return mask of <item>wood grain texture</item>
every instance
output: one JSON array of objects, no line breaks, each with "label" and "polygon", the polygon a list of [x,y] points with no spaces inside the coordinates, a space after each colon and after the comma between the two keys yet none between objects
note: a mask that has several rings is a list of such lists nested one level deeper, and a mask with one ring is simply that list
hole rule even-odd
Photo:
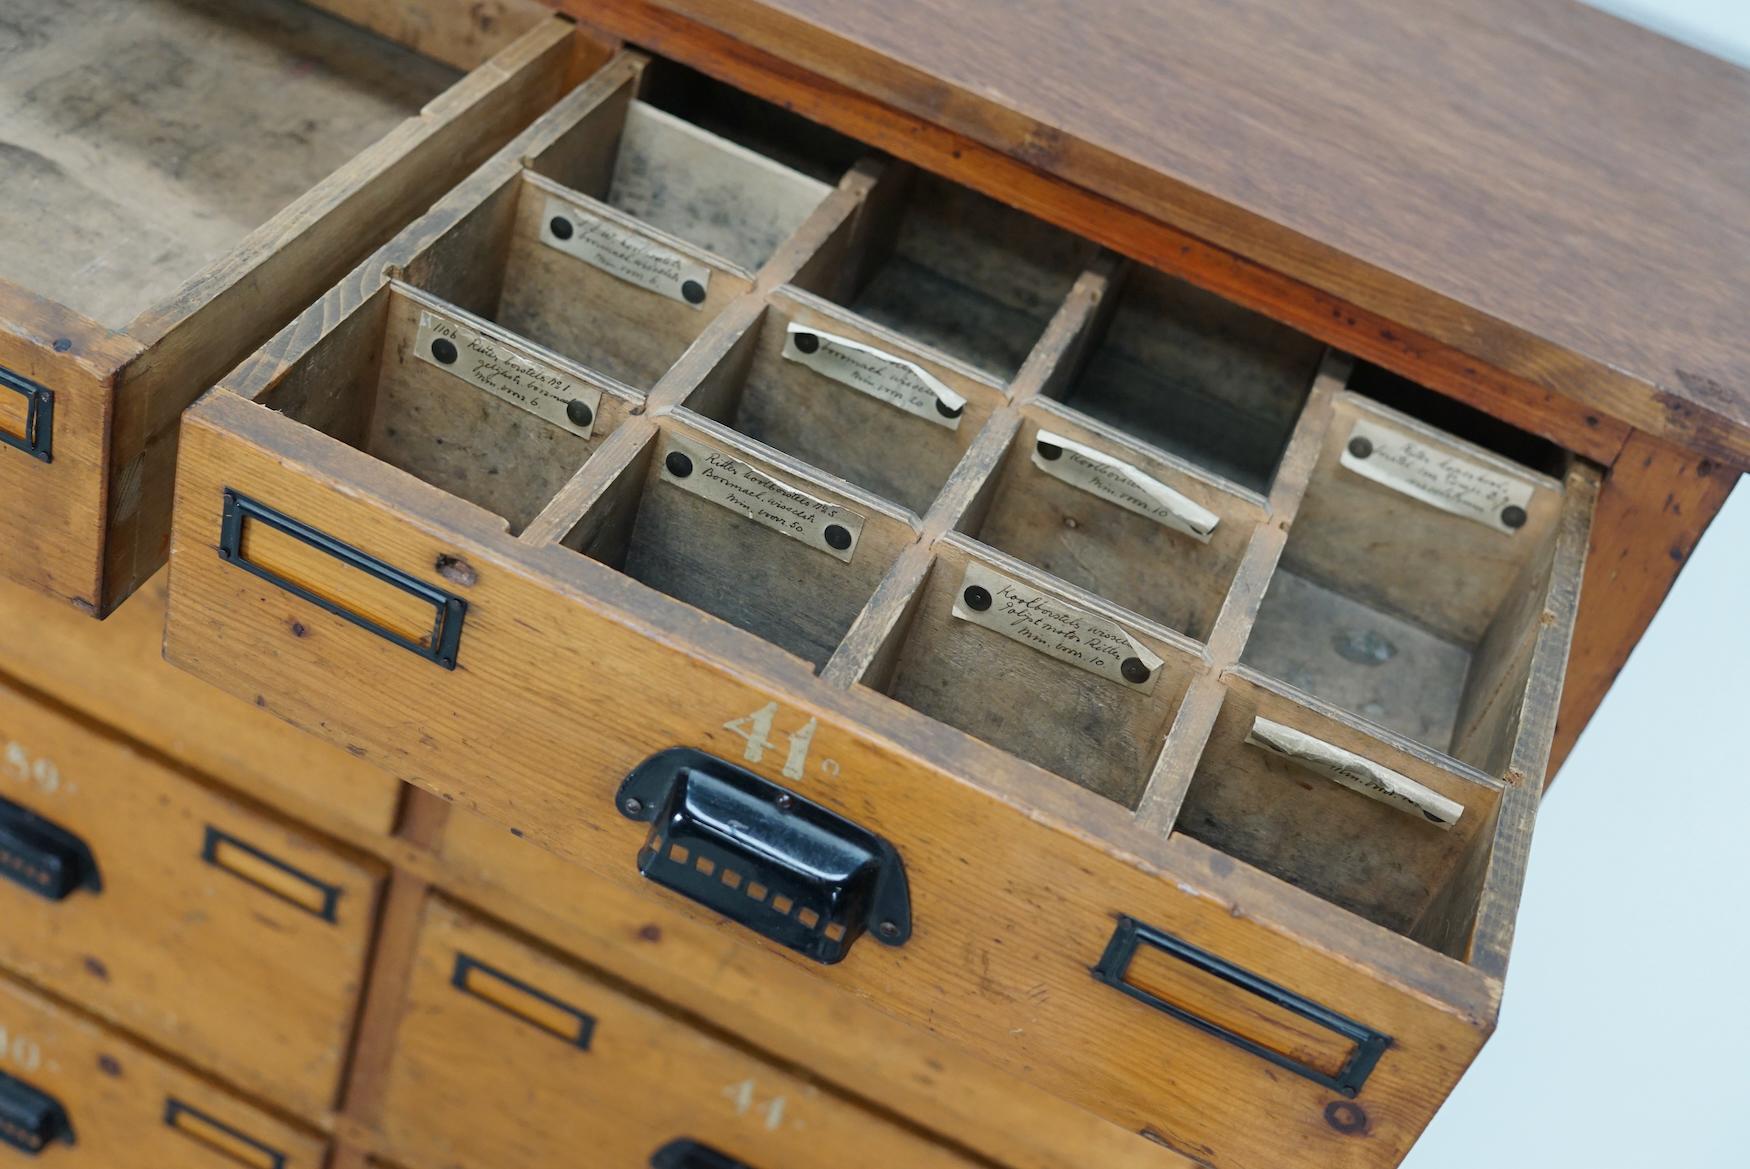
[{"label": "wood grain texture", "polygon": [[773,56],[916,121],[926,121],[1271,269],[1471,359],[1614,418],[1709,453],[1750,453],[1750,355],[1736,339],[1735,314],[1750,293],[1750,153],[1743,149],[1750,85],[1743,71],[1573,3],[1434,5],[1410,20],[1371,0],[1259,5],[1238,13],[1212,0],[1147,8],[1117,0],[980,1],[947,8],[922,0],[872,7],[854,0],[613,0],[572,6],[579,15],[660,51],[701,34]]}]

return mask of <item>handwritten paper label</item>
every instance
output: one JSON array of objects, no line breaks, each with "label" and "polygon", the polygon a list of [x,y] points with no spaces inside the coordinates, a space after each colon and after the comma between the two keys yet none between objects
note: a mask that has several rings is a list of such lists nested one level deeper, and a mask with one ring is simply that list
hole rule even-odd
[{"label": "handwritten paper label", "polygon": [[1499,531],[1511,533],[1524,525],[1535,488],[1532,484],[1433,447],[1412,436],[1363,418],[1355,423],[1340,459],[1342,466],[1357,474],[1438,509],[1480,522]]},{"label": "handwritten paper label", "polygon": [[1047,474],[1113,504],[1207,543],[1220,518],[1179,492],[1112,456],[1042,429],[1037,434],[1032,456],[1033,465]]},{"label": "handwritten paper label", "polygon": [[966,400],[925,369],[871,346],[792,322],[788,326],[782,357],[808,367],[837,382],[897,408],[951,430],[958,430]]},{"label": "handwritten paper label", "polygon": [[710,268],[570,203],[551,197],[547,198],[541,229],[541,241],[624,281],[699,309],[705,301],[711,274]]},{"label": "handwritten paper label", "polygon": [[846,562],[852,561],[865,521],[864,515],[819,499],[775,479],[747,463],[705,445],[671,433],[662,452],[660,479]]},{"label": "handwritten paper label", "polygon": [[1158,680],[1163,661],[1114,622],[975,563],[968,563],[952,608],[953,616],[993,631],[1040,652],[1137,691],[1151,694]]},{"label": "handwritten paper label", "polygon": [[490,338],[462,322],[422,308],[415,345],[416,356],[517,407],[584,438],[591,437],[600,405],[601,391],[573,377],[537,357],[506,342]]},{"label": "handwritten paper label", "polygon": [[1291,760],[1299,766],[1376,801],[1423,818],[1445,830],[1459,821],[1465,806],[1389,768],[1294,729],[1257,716],[1245,742]]}]

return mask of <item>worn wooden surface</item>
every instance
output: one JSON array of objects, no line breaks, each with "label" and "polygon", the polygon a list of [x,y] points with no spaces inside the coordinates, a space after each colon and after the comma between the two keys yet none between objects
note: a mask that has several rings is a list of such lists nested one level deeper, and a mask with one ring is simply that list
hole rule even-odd
[{"label": "worn wooden surface", "polygon": [[[768,70],[776,81],[842,87],[875,115],[923,121],[1303,283],[1302,305],[1327,295],[1374,317],[1375,349],[1393,349],[1414,333],[1442,352],[1424,356],[1413,343],[1394,355],[1399,367],[1480,363],[1626,424],[1719,454],[1750,455],[1750,365],[1731,316],[1746,298],[1750,248],[1750,153],[1741,149],[1750,88],[1741,70],[1574,3],[1442,6],[1419,11],[1413,23],[1376,3],[1346,0],[1260,6],[1240,15],[1213,0],[1146,9],[1114,0],[1085,4],[983,0],[946,9],[923,0],[874,8],[849,0],[612,0],[570,6],[580,17],[719,73],[752,54],[789,63]],[[970,154],[947,169],[957,177],[982,163]],[[865,111],[850,107],[828,121],[841,127]]]}]

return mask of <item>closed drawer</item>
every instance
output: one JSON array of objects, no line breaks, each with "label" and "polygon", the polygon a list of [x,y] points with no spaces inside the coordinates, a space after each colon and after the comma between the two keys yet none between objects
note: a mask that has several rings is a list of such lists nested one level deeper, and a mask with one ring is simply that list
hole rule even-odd
[{"label": "closed drawer", "polygon": [[0,201],[0,235],[10,241],[0,262],[0,492],[10,503],[0,515],[0,575],[104,615],[157,570],[166,555],[177,415],[204,389],[557,98],[600,55],[570,26],[527,2],[483,8],[456,0],[417,0],[395,21],[365,13],[386,37],[344,22],[324,9],[357,17],[359,4],[256,0],[240,5],[114,0],[74,8],[49,0],[8,5],[9,34],[0,50],[4,146],[14,162]]},{"label": "closed drawer", "polygon": [[201,785],[76,717],[0,684],[0,859],[6,928],[0,931],[0,963],[237,1085],[308,1118],[323,1118],[335,1100],[366,957],[381,869],[314,836]]},{"label": "closed drawer", "polygon": [[171,1169],[318,1169],[325,1163],[326,1143],[316,1135],[212,1085],[209,1080],[164,1060],[109,1029],[47,999],[6,976],[0,979],[0,1161],[23,1164],[26,1158],[69,1169],[114,1169],[119,1166],[151,1166]]},{"label": "closed drawer", "polygon": [[328,831],[363,840],[387,835],[393,827],[402,785],[397,780],[351,754],[293,729],[264,709],[265,697],[241,700],[165,663],[162,648],[168,582],[163,571],[141,588],[129,605],[101,623],[90,621],[70,607],[19,585],[0,580],[0,672],[234,788]]},{"label": "closed drawer", "polygon": [[823,1157],[847,1169],[897,1165],[943,1168],[971,1163],[860,1108],[845,1099],[514,938],[445,900],[429,901],[388,1080],[381,1130],[384,1156],[412,1169],[564,1164],[586,1146],[592,1164],[609,1169],[713,1164],[684,1158],[691,1145],[760,1169],[800,1169],[820,1164]]},{"label": "closed drawer", "polygon": [[[643,393],[591,367],[593,347],[521,337],[502,313],[521,274],[504,263],[528,199],[576,175],[621,87],[613,64],[534,126],[516,154],[491,163],[187,416],[167,648],[173,661],[289,716],[616,884],[729,930],[737,940],[1125,1128],[1214,1164],[1374,1165],[1400,1158],[1486,1038],[1497,1008],[1523,860],[1550,743],[1598,473],[1556,450],[1515,463],[1414,414],[1415,395],[1361,394],[1348,358],[1198,291],[1038,232],[1016,211],[961,200],[895,169],[854,168]],[[414,434],[395,389],[410,314],[432,303],[479,335],[627,408],[607,436],[579,437],[453,372],[428,392],[461,402],[412,454],[380,444]],[[919,290],[990,280],[932,315]]]}]

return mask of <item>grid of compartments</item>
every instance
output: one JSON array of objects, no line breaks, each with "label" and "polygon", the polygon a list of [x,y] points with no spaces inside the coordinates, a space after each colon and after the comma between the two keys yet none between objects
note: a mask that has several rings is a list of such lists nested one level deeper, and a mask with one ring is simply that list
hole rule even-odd
[{"label": "grid of compartments", "polygon": [[1164,273],[1139,267],[971,191],[874,157],[832,134],[678,69],[627,55],[555,108],[537,150],[441,203],[378,289],[281,378],[261,402],[499,516],[524,542],[561,545],[809,661],[828,684],[868,688],[1121,804],[1156,831],[1178,831],[1424,944],[1462,956],[1494,842],[1547,596],[1576,580],[1593,473],[1560,452],[1446,410],[1439,400]]}]

